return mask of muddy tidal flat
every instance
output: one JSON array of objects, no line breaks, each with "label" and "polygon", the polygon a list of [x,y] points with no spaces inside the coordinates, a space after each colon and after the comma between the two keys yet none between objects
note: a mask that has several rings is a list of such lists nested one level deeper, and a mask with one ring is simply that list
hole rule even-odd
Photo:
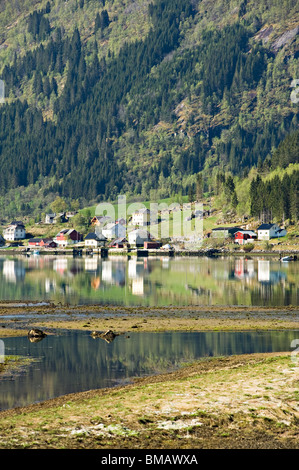
[{"label": "muddy tidal flat", "polygon": [[[223,357],[203,358],[174,372],[138,379],[131,384],[117,387],[71,394],[25,407],[0,412],[1,449],[133,449],[299,449],[299,360],[288,351],[276,353],[262,353]],[[165,330],[224,331],[278,329],[299,329],[299,311],[297,307],[268,308],[223,306],[219,307],[173,307],[162,308],[95,306],[69,306],[20,302],[8,303],[3,302],[0,306],[0,318],[1,336],[25,335],[31,327],[40,328],[48,334],[57,334],[64,329],[74,329],[104,332],[109,329],[118,334],[131,331],[161,331]]]},{"label": "muddy tidal flat", "polygon": [[29,328],[42,328],[46,332],[56,331],[60,329],[76,329],[102,331],[113,330],[116,334],[131,331],[166,331],[170,330],[203,331],[231,331],[275,329],[294,329],[299,328],[299,308],[294,306],[281,307],[225,306],[194,306],[186,307],[182,306],[156,307],[134,307],[93,305],[83,306],[69,306],[46,303],[18,302],[1,302],[0,307],[0,336],[26,335]]}]

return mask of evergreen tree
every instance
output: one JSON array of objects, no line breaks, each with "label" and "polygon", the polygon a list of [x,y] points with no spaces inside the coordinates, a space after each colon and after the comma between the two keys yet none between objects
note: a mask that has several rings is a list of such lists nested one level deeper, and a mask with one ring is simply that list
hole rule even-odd
[{"label": "evergreen tree", "polygon": [[40,72],[36,72],[35,74],[34,83],[34,91],[37,96],[42,93],[43,93],[43,84],[42,77]]},{"label": "evergreen tree", "polygon": [[103,30],[109,26],[110,22],[109,15],[106,9],[103,9],[101,13],[101,29]]},{"label": "evergreen tree", "polygon": [[43,82],[43,92],[48,99],[50,95],[52,90],[51,88],[50,81],[48,76],[46,76]]},{"label": "evergreen tree", "polygon": [[95,21],[94,32],[96,33],[97,31],[101,29],[102,24],[101,17],[98,11],[95,19]]}]

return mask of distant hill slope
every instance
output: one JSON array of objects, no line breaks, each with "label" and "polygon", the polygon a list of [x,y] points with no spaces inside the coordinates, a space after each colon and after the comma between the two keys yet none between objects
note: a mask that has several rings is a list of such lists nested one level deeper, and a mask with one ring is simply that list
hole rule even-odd
[{"label": "distant hill slope", "polygon": [[0,1],[0,49],[1,77],[5,84],[6,102],[0,109],[0,195],[4,196],[11,189],[39,184],[43,192],[42,207],[58,194],[66,198],[88,201],[111,200],[121,193],[146,199],[153,197],[163,198],[179,192],[186,194],[195,187],[198,173],[204,177],[204,190],[213,190],[215,175],[219,170],[240,177],[245,177],[254,165],[272,165],[272,155],[281,142],[298,129],[298,103],[291,100],[292,84],[299,76],[299,14],[297,0],[233,0],[225,2],[218,0],[81,0],[18,1]]}]

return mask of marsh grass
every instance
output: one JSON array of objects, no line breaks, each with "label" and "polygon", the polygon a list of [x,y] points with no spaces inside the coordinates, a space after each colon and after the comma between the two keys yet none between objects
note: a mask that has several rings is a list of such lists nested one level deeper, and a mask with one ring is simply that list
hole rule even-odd
[{"label": "marsh grass", "polygon": [[25,368],[31,366],[29,365],[37,360],[38,359],[34,358],[33,358],[15,355],[6,355],[4,359],[4,362],[0,363],[0,378],[8,375],[13,376],[18,374],[22,372]]},{"label": "marsh grass", "polygon": [[[40,448],[44,447],[74,448],[83,446],[87,448],[108,448],[112,447],[123,448],[127,446],[147,447],[150,443],[159,447],[171,446],[178,448],[188,441],[192,446],[196,446],[208,436],[225,440],[225,446],[230,446],[234,441],[239,443],[238,432],[250,440],[254,429],[262,430],[267,439],[273,439],[273,432],[278,432],[271,445],[277,445],[277,439],[283,439],[283,434],[287,431],[289,438],[295,438],[299,416],[293,406],[294,401],[299,399],[296,380],[297,370],[291,367],[290,357],[286,354],[265,355],[261,354],[230,358],[215,358],[209,361],[200,361],[173,373],[142,379],[133,384],[112,390],[90,392],[64,397],[19,411],[2,414],[0,430],[2,437],[0,448]],[[294,440],[290,439],[288,446],[293,445]],[[198,434],[202,435],[200,441],[196,440]],[[250,445],[257,445],[253,439]]]}]

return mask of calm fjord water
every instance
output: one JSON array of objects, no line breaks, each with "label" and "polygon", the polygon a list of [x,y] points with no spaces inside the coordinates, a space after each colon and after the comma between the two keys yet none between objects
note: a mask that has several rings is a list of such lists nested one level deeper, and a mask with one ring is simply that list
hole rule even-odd
[{"label": "calm fjord water", "polygon": [[277,260],[252,257],[223,257],[219,258],[197,257],[184,257],[171,258],[165,257],[141,258],[121,256],[102,259],[98,256],[78,258],[60,256],[0,257],[0,300],[15,300],[50,301],[74,304],[111,304],[131,306],[138,305],[154,306],[181,305],[246,305],[269,306],[298,305],[299,295],[299,262],[283,263]]},{"label": "calm fjord water", "polygon": [[[160,306],[175,305],[239,305],[272,306],[298,305],[299,289],[299,262],[282,263],[278,260],[248,257],[141,258],[111,257],[102,260],[99,256],[79,258],[56,256],[40,256],[20,257],[0,257],[0,300],[45,302],[49,301],[73,304],[95,304]],[[291,342],[299,336],[299,330],[290,331],[240,332],[193,332],[137,333],[117,336],[113,343],[107,343],[102,339],[93,339],[89,332],[66,332],[61,335],[49,335],[38,343],[31,343],[27,337],[15,338],[1,338],[5,346],[5,354],[29,357],[35,360],[17,373],[0,376],[0,410],[30,404],[70,393],[99,388],[108,387],[127,382],[134,377],[174,370],[183,363],[206,357],[257,352],[291,351]],[[15,315],[12,307],[10,316]]]}]

